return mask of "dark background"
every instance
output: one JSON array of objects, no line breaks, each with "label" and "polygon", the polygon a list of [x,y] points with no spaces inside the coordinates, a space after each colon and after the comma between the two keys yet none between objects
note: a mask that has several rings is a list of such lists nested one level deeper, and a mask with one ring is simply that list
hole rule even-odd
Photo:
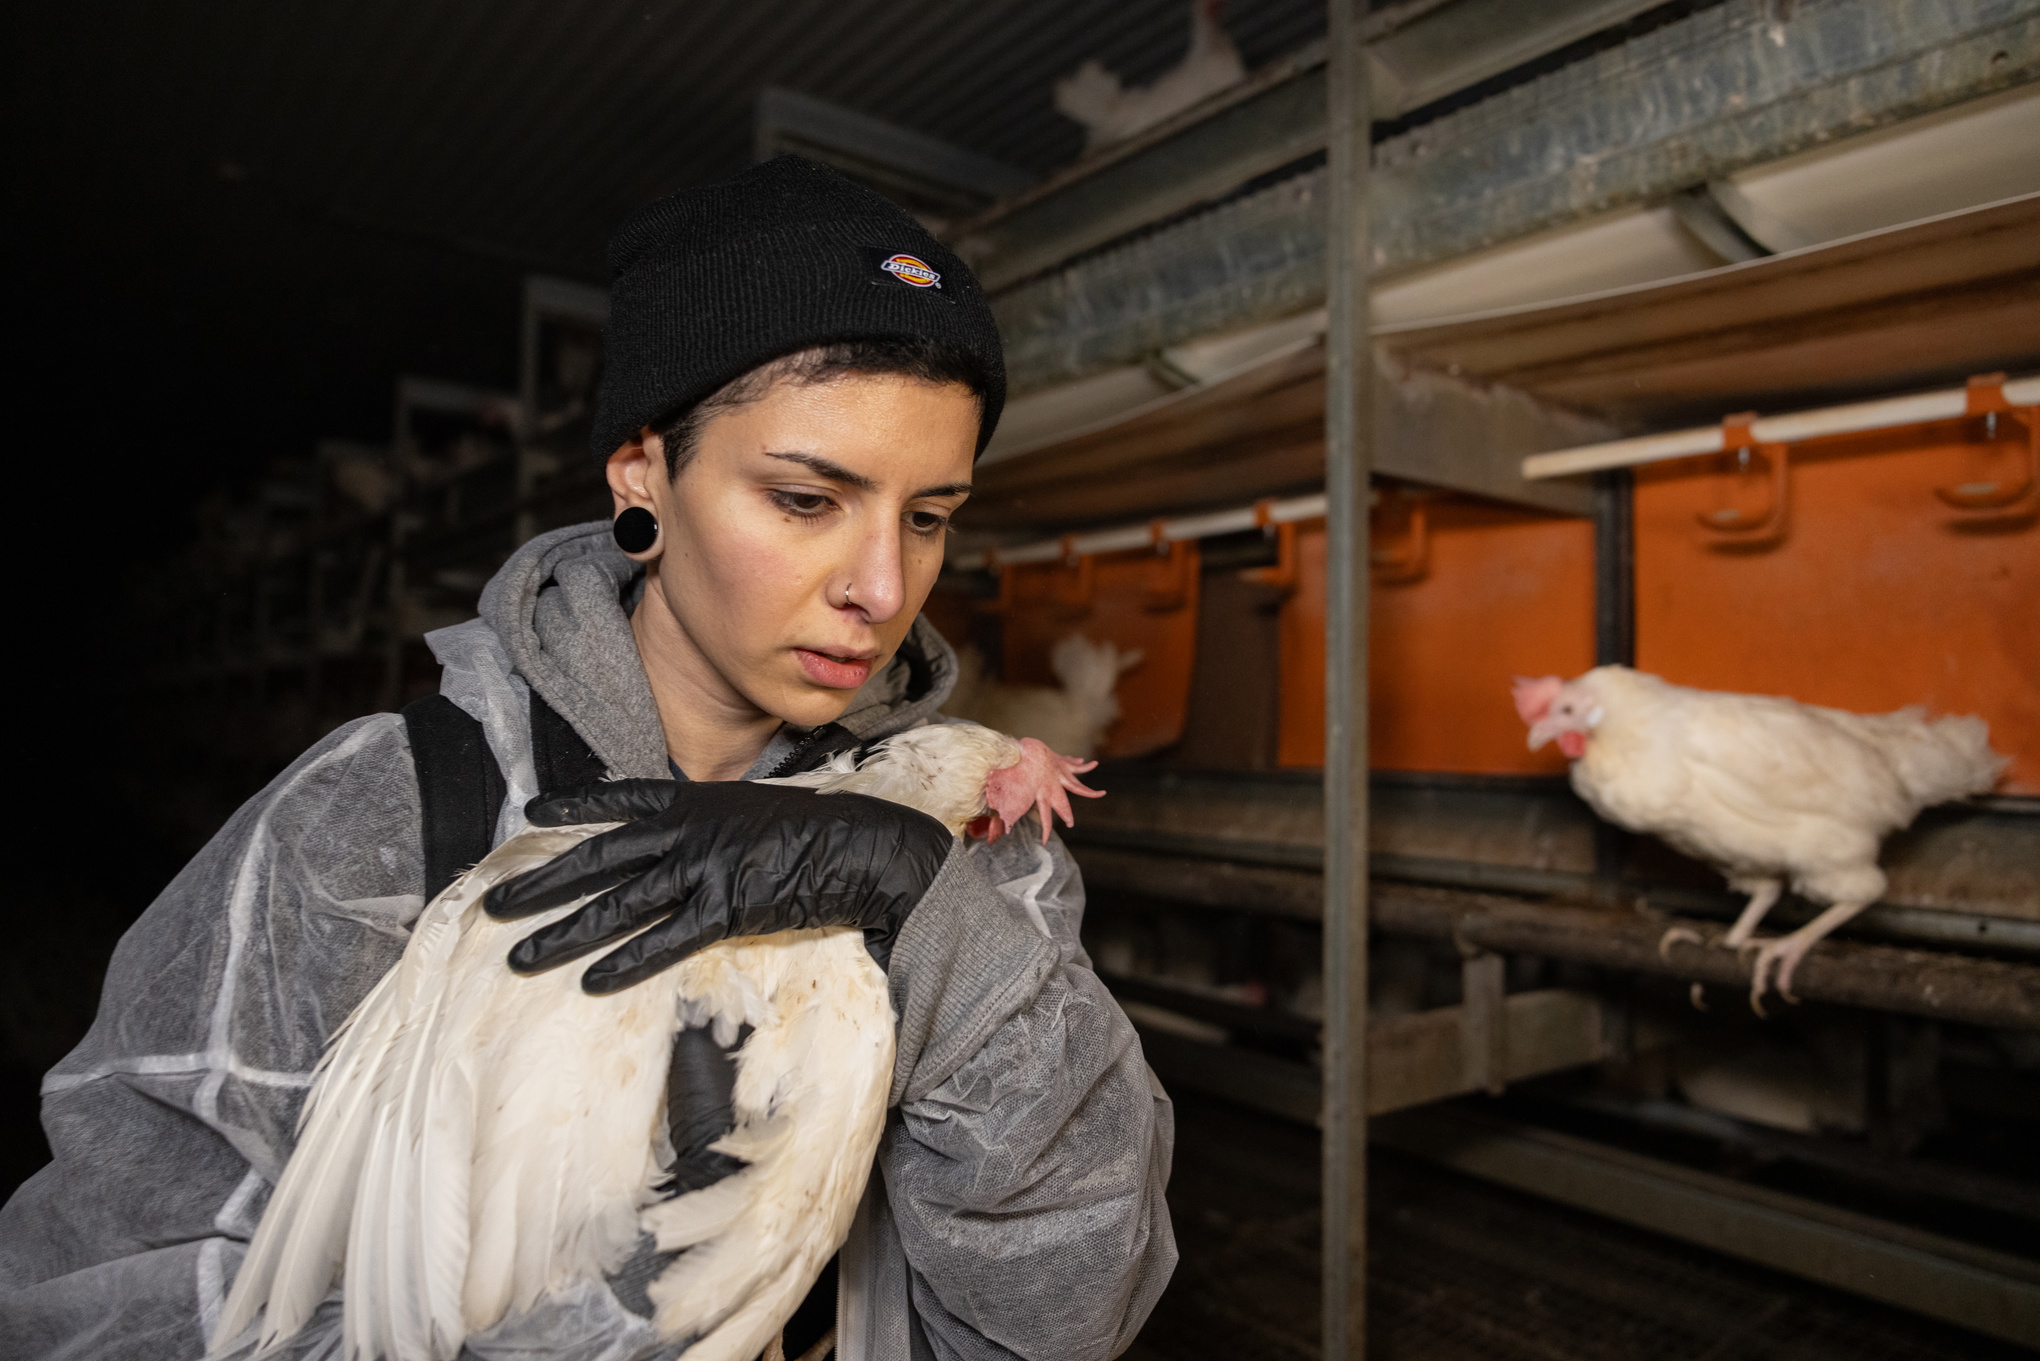
[{"label": "dark background", "polygon": [[[187,572],[195,515],[207,498],[246,496],[277,459],[307,456],[324,436],[387,443],[400,373],[514,390],[522,280],[531,272],[602,283],[602,243],[614,221],[659,193],[738,171],[751,158],[753,101],[768,83],[819,96],[1042,175],[1078,157],[1082,129],[1052,109],[1052,83],[1094,56],[1130,84],[1150,80],[1182,58],[1189,28],[1183,0],[1041,3],[1037,0],[685,0],[416,5],[396,0],[29,0],[6,7],[8,405],[16,688],[9,779],[23,816],[0,953],[0,1195],[48,1158],[35,1115],[37,1082],[90,1025],[106,957],[124,929],[234,805],[275,771],[203,760],[225,724],[260,723],[260,713],[186,715],[148,691],[155,603]],[[1225,21],[1251,70],[1321,33],[1319,0],[1236,2]]]}]

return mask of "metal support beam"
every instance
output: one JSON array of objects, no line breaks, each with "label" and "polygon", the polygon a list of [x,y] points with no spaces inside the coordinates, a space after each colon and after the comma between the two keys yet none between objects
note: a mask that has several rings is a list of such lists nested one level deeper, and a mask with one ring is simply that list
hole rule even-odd
[{"label": "metal support beam", "polygon": [[[1068,837],[1094,887],[1184,903],[1315,922],[1322,910],[1319,847],[1224,841],[1207,836],[1116,832],[1103,828]],[[1611,899],[1598,862],[1592,871],[1551,869],[1442,856],[1376,850],[1370,852],[1370,866],[1376,878],[1447,889],[1619,904],[1663,914],[1733,922],[1745,904],[1743,897],[1724,891],[1626,878]],[[1886,904],[1869,907],[1838,939],[1877,938],[1909,947],[1979,949],[2030,960],[2040,956],[2040,922],[1973,912]],[[1801,926],[1819,913],[1819,905],[1788,899],[1767,915],[1767,924],[1781,929]],[[1981,838],[1972,833],[1962,849],[1977,846]],[[1383,821],[1377,794],[1374,821]]]},{"label": "metal support beam", "polygon": [[[2013,0],[1807,0],[1782,19],[1774,0],[1730,0],[1381,143],[1376,152],[1373,265],[1377,275],[1409,270],[1626,205],[1658,201],[1743,168],[2040,78],[2040,13]],[[1029,275],[995,300],[1015,392],[1031,391],[1121,364],[1198,336],[1245,327],[1309,307],[1322,295],[1324,171],[1300,175],[1117,246],[1096,243],[1079,222],[1066,225],[1091,253],[1066,268],[1049,271],[1058,250],[1030,246]],[[1277,119],[1265,136],[1290,152],[1294,129]],[[1200,168],[1186,163],[1171,170],[1179,183],[1199,179]],[[1117,213],[1125,200],[1097,195]]]},{"label": "metal support beam", "polygon": [[[1112,867],[1112,852],[1135,853],[1134,863],[1161,874],[1149,895],[1260,911],[1320,913],[1323,890],[1314,876],[1300,880],[1294,896],[1261,902],[1237,897],[1227,881],[1235,866],[1319,870],[1323,843],[1321,779],[1314,773],[1126,769],[1112,774],[1112,800],[1095,806],[1067,838],[1091,877],[1120,874],[1113,887],[1140,893],[1139,881]],[[1374,875],[1452,888],[1590,901],[1595,899],[1594,814],[1560,779],[1375,771],[1371,777],[1371,861]],[[2040,799],[2003,796],[1929,811],[1884,846],[1881,863],[1890,882],[1886,897],[1844,928],[1844,934],[1921,946],[1967,948],[2040,957],[2040,903],[2033,891],[2032,865],[2040,862]],[[1733,921],[1745,902],[1704,869],[1685,874],[1668,858],[1628,867],[1619,902],[1626,909],[1646,900],[1650,911]],[[1787,929],[1809,920],[1823,907],[1793,896],[1773,908],[1766,925]]]},{"label": "metal support beam", "polygon": [[[1586,992],[1569,989],[1540,989],[1467,1005],[1438,1008],[1372,1022],[1367,1032],[1370,1117],[1479,1092],[1500,1092],[1508,1084],[1603,1061],[1619,1053],[1608,1038],[1626,1012]],[[1168,1086],[1215,1095],[1302,1122],[1321,1122],[1320,1078],[1309,1065],[1174,1033],[1136,1015],[1146,1059]],[[1257,1027],[1256,1009],[1244,1008],[1125,979],[1113,979],[1115,995],[1160,1006],[1240,1031]]]},{"label": "metal support beam", "polygon": [[[1680,942],[1661,954],[1662,935],[1673,925],[1687,926],[1712,943],[1726,933],[1718,922],[1529,902],[1494,894],[1384,882],[1376,883],[1369,903],[1371,927],[1385,933],[1448,940],[1480,950],[1566,960],[1618,971],[1651,974],[1740,991],[1749,987],[1749,966],[1732,949]],[[1794,979],[1794,994],[1803,1000],[2002,1028],[2040,1030],[2040,966],[1945,952],[1909,950],[1830,937],[1803,961]],[[1324,892],[1319,876],[1307,870],[1243,865],[1115,849],[1090,850],[1079,844],[1078,857],[1095,902],[1117,890],[1159,899],[1308,920]]]},{"label": "metal support beam", "polygon": [[1628,470],[1622,469],[1599,475],[1594,482],[1595,580],[1595,660],[1597,665],[1635,665],[1633,485]]},{"label": "metal support beam", "polygon": [[1381,1121],[1377,1136],[1385,1147],[1613,1219],[2026,1346],[2040,1345],[2040,1270],[2032,1262],[1838,1208],[1552,1131],[1457,1111],[1410,1111]]},{"label": "metal support beam", "polygon": [[1325,255],[1327,326],[1326,389],[1327,595],[1324,916],[1323,1146],[1322,1355],[1329,1361],[1364,1357],[1366,1285],[1367,946],[1368,750],[1367,723],[1370,453],[1374,367],[1369,341],[1368,250],[1370,152],[1367,68],[1354,13],[1355,0],[1328,0],[1328,159],[1323,232],[1333,247]]},{"label": "metal support beam", "polygon": [[798,153],[822,161],[914,208],[953,214],[978,211],[989,201],[1022,191],[1032,179],[1027,172],[925,134],[807,94],[769,86],[758,94],[754,116],[754,160],[763,161],[784,153]]},{"label": "metal support beam", "polygon": [[[1596,665],[1635,665],[1634,514],[1633,479],[1625,468],[1598,475],[1593,484],[1595,657]],[[1595,873],[1598,897],[1612,901],[1619,888],[1628,853],[1630,833],[1613,823],[1602,819],[1595,824]]]},{"label": "metal support beam", "polygon": [[[1468,1089],[1499,1095],[1505,1088],[1510,1055],[1508,1015],[1506,1004],[1506,959],[1492,952],[1474,952],[1462,962],[1461,1071]],[[1593,1028],[1598,1039],[1598,1023]]]},{"label": "metal support beam", "polygon": [[[1154,222],[1180,214],[1325,147],[1326,46],[1315,42],[1166,123],[1076,165],[957,228],[956,245],[989,290],[1004,288]],[[1372,11],[1363,39],[1369,56],[1371,113],[1375,119],[1391,119],[1636,16],[1658,0],[1469,0],[1433,1],[1416,13],[1407,6]],[[1367,41],[1378,24],[1383,37]]]},{"label": "metal support beam", "polygon": [[2040,18],[2031,5],[2003,0],[1816,0],[1794,6],[1787,20],[1774,0],[1732,0],[1383,143],[1377,267],[1390,269],[1467,252],[1592,213],[1656,199],[1760,162],[1912,116],[2040,75]]},{"label": "metal support beam", "polygon": [[[1549,1130],[1430,1103],[1472,1090],[1440,1060],[1461,1033],[1458,1007],[1376,1023],[1369,1040],[1383,1096],[1372,1136],[1383,1147],[1696,1245],[2025,1345],[2040,1343],[2040,1270],[2030,1261],[1864,1215]],[[1143,1050],[1164,1082],[1305,1123],[1318,1110],[1317,1075],[1308,1065],[1143,1029]],[[1593,1017],[1617,1015],[1583,994],[1547,989],[1507,998],[1511,1053],[1527,1052],[1509,1066],[1512,1080],[1597,1060],[1609,1051],[1592,1036]]]}]

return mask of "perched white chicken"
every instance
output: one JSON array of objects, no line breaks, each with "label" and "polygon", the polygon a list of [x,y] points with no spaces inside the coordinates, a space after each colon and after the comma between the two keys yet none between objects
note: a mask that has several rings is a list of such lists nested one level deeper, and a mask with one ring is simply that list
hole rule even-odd
[{"label": "perched white chicken", "polygon": [[1119,677],[1144,660],[1140,650],[1122,653],[1112,642],[1096,642],[1075,633],[1058,641],[1050,652],[1050,666],[1061,687],[1007,684],[983,675],[983,658],[968,646],[959,655],[962,674],[945,707],[947,714],[1019,736],[1035,738],[1058,752],[1086,758],[1094,756],[1121,708],[1115,693]]},{"label": "perched white chicken", "polygon": [[[777,1333],[845,1237],[874,1157],[893,1069],[894,1027],[885,979],[854,927],[796,931],[718,942],[651,980],[605,997],[582,992],[578,967],[521,978],[504,961],[512,944],[580,905],[503,923],[481,910],[484,891],[617,824],[528,830],[504,843],[425,908],[403,956],[344,1024],[322,1061],[302,1117],[298,1143],[271,1198],[212,1336],[215,1353],[240,1345],[259,1316],[258,1355],[298,1333],[336,1282],[343,1282],[343,1338],[347,1361],[448,1361],[471,1334],[561,1288],[619,1267],[644,1231],[664,1250],[686,1249],[649,1287],[656,1329],[669,1341],[693,1338],[688,1361],[751,1361]],[[773,782],[885,798],[929,813],[958,834],[975,821],[995,836],[1036,810],[1046,839],[1051,810],[1070,822],[1069,792],[1094,796],[1076,777],[1091,765],[973,724],[918,727],[888,739],[860,762],[847,752],[822,770]],[[711,1186],[660,1200],[670,1053],[680,1026],[709,1026],[725,1048],[754,1027],[735,1057],[734,1131],[711,1147],[749,1164]]]},{"label": "perched white chicken", "polygon": [[[1878,898],[1888,882],[1876,863],[1882,839],[1931,805],[1989,791],[2007,760],[1990,749],[1985,721],[1972,716],[1928,720],[1920,708],[1866,716],[1775,697],[1692,690],[1622,666],[1602,666],[1568,682],[1556,677],[1516,680],[1513,694],[1533,751],[1555,739],[1572,764],[1571,785],[1600,815],[1630,830],[1655,834],[1678,850],[1714,866],[1750,901],[1722,943],[1755,952],[1750,994],[1757,1011],[1771,983],[1790,1001],[1793,970],[1811,947]],[[1802,896],[1829,906],[1813,920],[1785,937],[1755,942],[1752,933],[1788,883]],[[1665,938],[1699,939],[1677,929]]]},{"label": "perched white chicken", "polygon": [[1219,19],[1224,0],[1191,0],[1190,9],[1191,33],[1184,60],[1146,87],[1123,88],[1119,79],[1094,60],[1084,62],[1075,73],[1056,83],[1053,95],[1056,109],[1087,127],[1087,152],[1125,140],[1245,78],[1245,67]]}]

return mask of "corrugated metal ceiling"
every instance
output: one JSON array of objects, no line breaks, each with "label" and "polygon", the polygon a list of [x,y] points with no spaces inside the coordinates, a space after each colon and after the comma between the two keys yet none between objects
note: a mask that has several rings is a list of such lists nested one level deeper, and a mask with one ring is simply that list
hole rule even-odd
[{"label": "corrugated metal ceiling", "polygon": [[[750,157],[754,98],[769,83],[826,99],[1040,173],[1077,156],[1081,130],[1052,109],[1052,83],[1094,56],[1131,83],[1149,81],[1183,55],[1190,0],[169,0],[18,0],[0,8],[0,48],[8,57],[10,327],[29,340],[15,404],[51,430],[16,447],[63,448],[84,416],[101,428],[147,431],[147,457],[132,459],[124,542],[174,537],[181,505],[325,438],[387,439],[393,379],[408,372],[501,389],[515,385],[521,276],[535,271],[603,281],[602,245],[620,217],[662,192],[739,170]],[[1323,0],[1234,0],[1225,21],[1251,67],[1279,58],[1322,30]]]},{"label": "corrugated metal ceiling", "polygon": [[[599,244],[620,215],[658,193],[740,169],[750,154],[752,101],[770,83],[823,97],[1040,173],[1076,157],[1081,131],[1051,108],[1051,84],[1092,56],[1131,82],[1150,80],[1181,57],[1188,32],[1186,0],[1050,3],[1039,0],[655,0],[507,0],[487,5],[468,0],[228,0],[216,4],[87,2],[44,6],[29,22],[27,121],[74,169],[88,163],[101,188],[150,185],[173,201],[211,178],[333,221],[460,242],[483,253],[599,277]],[[1250,67],[1291,51],[1322,29],[1321,0],[1261,0],[1235,4],[1225,19]]]}]

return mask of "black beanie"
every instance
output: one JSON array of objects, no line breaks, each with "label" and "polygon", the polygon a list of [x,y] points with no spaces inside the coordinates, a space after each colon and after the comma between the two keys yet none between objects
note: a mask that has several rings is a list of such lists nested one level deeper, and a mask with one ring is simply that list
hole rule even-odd
[{"label": "black beanie", "polygon": [[788,154],[756,166],[729,180],[683,191],[643,207],[623,224],[609,244],[611,288],[605,362],[591,437],[591,451],[605,459],[644,427],[706,397],[730,381],[771,360],[810,347],[851,340],[894,337],[947,343],[976,358],[984,379],[979,455],[995,430],[1005,399],[1005,374],[1000,336],[981,288],[966,266],[903,209],[814,161]]}]

